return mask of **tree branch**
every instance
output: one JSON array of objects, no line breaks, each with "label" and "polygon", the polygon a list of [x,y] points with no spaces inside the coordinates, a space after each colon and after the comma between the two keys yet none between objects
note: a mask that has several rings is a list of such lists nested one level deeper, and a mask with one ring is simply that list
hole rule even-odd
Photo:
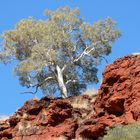
[{"label": "tree branch", "polygon": [[75,83],[77,80],[69,80],[65,83],[66,85],[69,84],[71,82]]},{"label": "tree branch", "polygon": [[76,62],[85,55],[86,51],[88,48],[87,46],[86,48],[76,59],[72,60],[69,64],[65,65],[64,66],[62,69],[62,71],[64,71],[66,67]]},{"label": "tree branch", "polygon": [[[90,56],[90,53],[96,48],[93,47],[95,46],[100,43],[102,42],[100,41],[95,42],[92,46],[94,46],[92,47],[91,48],[89,47],[85,44],[84,43],[85,47],[85,48],[83,52],[78,56],[76,57],[78,58],[76,58],[69,63],[70,64],[64,65],[64,67],[62,69],[63,72],[65,70],[67,66],[69,66],[74,63],[78,61],[83,57],[86,55]],[[88,51],[88,49],[89,49],[89,50]]]},{"label": "tree branch", "polygon": [[33,85],[28,86],[34,88],[35,87],[36,88],[34,92],[30,91],[20,93],[22,94],[25,94],[30,93],[28,94],[33,94],[35,97],[36,99],[36,95],[35,95],[37,92],[39,87],[49,80],[54,78],[52,77],[46,77],[48,78],[44,78],[46,79],[40,83]]},{"label": "tree branch", "polygon": [[36,94],[38,90],[38,88],[37,86],[35,92],[29,91],[20,93],[23,94],[32,94],[34,97],[34,99],[38,99],[38,96],[37,98]]},{"label": "tree branch", "polygon": [[50,77],[45,78],[45,80],[40,83],[30,86],[31,87],[39,87],[49,80],[54,78],[50,76]]}]

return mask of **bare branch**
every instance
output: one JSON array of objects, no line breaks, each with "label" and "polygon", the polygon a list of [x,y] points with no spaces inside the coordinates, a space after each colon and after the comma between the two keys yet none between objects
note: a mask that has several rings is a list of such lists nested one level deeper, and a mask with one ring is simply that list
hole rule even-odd
[{"label": "bare branch", "polygon": [[70,64],[64,65],[64,67],[62,69],[63,72],[66,68],[67,67],[78,61],[83,57],[86,55],[90,56],[90,54],[94,49],[95,51],[95,47],[93,46],[95,46],[100,43],[102,42],[100,41],[98,41],[93,44],[92,45],[93,47],[90,47],[85,44],[84,43],[85,47],[85,48],[83,52],[76,58],[69,63]]},{"label": "bare branch", "polygon": [[87,46],[86,48],[76,59],[72,60],[69,64],[65,65],[64,66],[62,69],[63,72],[65,70],[67,66],[69,66],[74,63],[78,61],[80,59],[85,55],[86,51],[88,48]]},{"label": "bare branch", "polygon": [[32,94],[34,97],[34,99],[38,99],[38,96],[37,98],[36,94],[38,90],[38,88],[37,86],[35,92],[29,91],[20,93],[23,94]]},{"label": "bare branch", "polygon": [[52,77],[46,77],[48,78],[44,78],[46,79],[40,83],[30,86],[32,87],[39,87],[49,80],[54,78]]},{"label": "bare branch", "polygon": [[[90,54],[94,49],[95,51],[95,47],[93,46],[99,45],[97,44],[101,43],[101,41],[98,41],[94,43],[93,42],[92,47],[88,47],[87,44],[85,49],[74,61],[73,59],[73,63],[76,62],[84,56],[87,55],[91,56],[90,55]],[[89,50],[88,51],[88,49],[89,49]]]},{"label": "bare branch", "polygon": [[78,81],[76,80],[69,80],[65,83],[66,85],[69,84],[71,82],[75,83],[76,82]]},{"label": "bare branch", "polygon": [[31,94],[35,96],[36,99],[36,95],[35,95],[37,92],[39,87],[45,83],[46,82],[48,82],[46,81],[54,78],[52,77],[46,77],[48,78],[44,78],[46,79],[40,83],[34,85],[30,85],[30,87],[34,88],[35,87],[36,88],[34,92],[30,91],[20,93],[22,94]]},{"label": "bare branch", "polygon": [[86,52],[88,48],[87,46],[84,51],[75,59],[74,59],[72,63],[75,63],[76,62],[84,56],[87,55],[87,52]]}]

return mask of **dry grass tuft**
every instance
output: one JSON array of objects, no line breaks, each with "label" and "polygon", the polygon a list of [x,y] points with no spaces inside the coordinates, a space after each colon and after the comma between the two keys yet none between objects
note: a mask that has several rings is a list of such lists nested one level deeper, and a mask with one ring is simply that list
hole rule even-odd
[{"label": "dry grass tuft", "polygon": [[95,100],[98,93],[98,90],[94,89],[89,89],[82,94],[82,95],[86,95],[90,97],[91,99],[90,101],[88,98],[86,99],[83,98],[83,96],[80,96],[74,99],[71,103],[71,104],[73,107],[74,108],[80,108],[89,109],[90,103],[94,101]]},{"label": "dry grass tuft", "polygon": [[88,109],[89,105],[89,101],[86,99],[81,98],[77,98],[73,100],[71,104],[73,108],[81,108]]},{"label": "dry grass tuft", "polygon": [[87,89],[83,94],[83,95],[87,95],[92,98],[96,97],[98,93],[98,90],[96,89]]}]

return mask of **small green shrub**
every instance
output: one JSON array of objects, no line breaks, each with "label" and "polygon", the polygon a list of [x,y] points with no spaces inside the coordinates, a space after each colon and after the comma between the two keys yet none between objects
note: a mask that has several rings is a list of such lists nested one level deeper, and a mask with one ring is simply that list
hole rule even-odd
[{"label": "small green shrub", "polygon": [[134,123],[136,124],[122,125],[116,125],[116,126],[112,128],[107,131],[107,135],[106,135],[102,138],[100,139],[105,140],[140,140],[140,124]]}]

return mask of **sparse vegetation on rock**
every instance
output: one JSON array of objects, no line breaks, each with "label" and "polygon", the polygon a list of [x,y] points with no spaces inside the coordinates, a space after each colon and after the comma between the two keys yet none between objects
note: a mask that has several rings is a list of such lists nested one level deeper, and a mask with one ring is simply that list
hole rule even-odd
[{"label": "sparse vegetation on rock", "polygon": [[135,124],[121,125],[116,125],[116,126],[112,128],[107,131],[107,135],[106,135],[100,140],[140,140],[140,124],[136,123]]}]

